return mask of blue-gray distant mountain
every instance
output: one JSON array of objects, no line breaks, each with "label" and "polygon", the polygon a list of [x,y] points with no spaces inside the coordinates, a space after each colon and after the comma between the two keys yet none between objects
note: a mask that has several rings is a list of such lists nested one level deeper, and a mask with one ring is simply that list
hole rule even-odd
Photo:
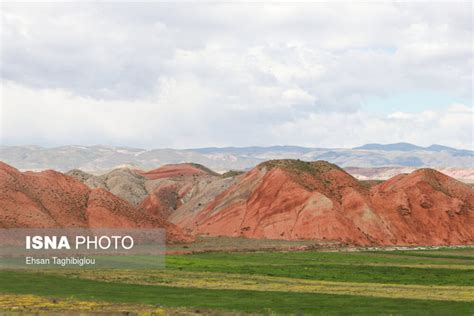
[{"label": "blue-gray distant mountain", "polygon": [[358,147],[353,148],[353,149],[366,150],[373,150],[394,151],[406,151],[421,150],[426,149],[426,148],[418,146],[408,143],[399,143],[387,144],[383,144],[371,143],[373,144],[368,144]]},{"label": "blue-gray distant mountain", "polygon": [[353,149],[358,150],[369,150],[392,151],[406,151],[404,152],[413,151],[421,151],[444,152],[449,152],[454,155],[461,156],[472,156],[474,152],[469,150],[462,149],[458,149],[446,146],[435,144],[427,147],[423,147],[415,145],[409,143],[405,143],[401,143],[385,144],[380,144],[376,143],[368,144],[358,147],[354,147]]},{"label": "blue-gray distant mountain", "polygon": [[250,147],[211,147],[203,148],[189,149],[187,150],[198,152],[203,154],[220,153],[239,155],[256,155],[263,154],[269,152],[286,152],[299,153],[304,154],[318,149],[319,148],[314,148],[294,146],[274,146],[264,147],[252,146]]},{"label": "blue-gray distant mountain", "polygon": [[336,164],[342,167],[361,167],[365,168],[382,167],[421,167],[444,168],[450,167],[463,168],[474,168],[474,151],[458,149],[440,145],[432,145],[428,147],[422,147],[407,143],[395,144],[369,144],[354,148],[317,148],[293,146],[249,147],[230,147],[220,148],[214,147],[190,149],[155,149],[149,150],[137,148],[102,146],[64,146],[52,148],[45,148],[37,146],[0,146],[0,160],[23,170],[33,170],[54,169],[60,171],[67,171],[73,169],[79,169],[90,172],[98,173],[124,166],[143,169],[153,169],[165,164],[188,162],[199,163],[219,172],[230,170],[246,170],[266,160],[290,158],[309,161],[316,160],[325,160]]}]

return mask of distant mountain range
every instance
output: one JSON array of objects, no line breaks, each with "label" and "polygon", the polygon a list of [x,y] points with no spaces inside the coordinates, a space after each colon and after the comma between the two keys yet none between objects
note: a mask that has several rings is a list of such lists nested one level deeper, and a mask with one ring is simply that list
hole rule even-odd
[{"label": "distant mountain range", "polygon": [[440,145],[434,144],[427,147],[423,147],[415,145],[408,143],[381,144],[374,143],[372,144],[368,144],[358,147],[352,149],[367,150],[371,150],[394,151],[404,151],[408,152],[413,151],[419,151],[444,152],[450,152],[457,155],[466,155],[468,156],[473,154],[473,151],[461,149],[456,149],[451,147]]},{"label": "distant mountain range", "polygon": [[353,148],[314,148],[293,146],[249,147],[229,147],[219,148],[215,147],[191,149],[154,149],[148,150],[136,148],[103,146],[65,146],[50,148],[45,148],[37,146],[0,146],[0,160],[22,170],[37,170],[52,169],[63,171],[78,169],[94,173],[98,173],[124,166],[146,170],[155,168],[167,164],[190,162],[199,163],[219,172],[230,170],[247,170],[266,160],[273,159],[284,159],[288,158],[308,161],[325,160],[343,167],[362,167],[366,168],[381,167],[421,167],[444,168],[448,167],[467,168],[474,168],[474,152],[470,150],[458,149],[435,144],[428,147],[422,147],[407,143],[397,143],[393,144],[368,144]]}]

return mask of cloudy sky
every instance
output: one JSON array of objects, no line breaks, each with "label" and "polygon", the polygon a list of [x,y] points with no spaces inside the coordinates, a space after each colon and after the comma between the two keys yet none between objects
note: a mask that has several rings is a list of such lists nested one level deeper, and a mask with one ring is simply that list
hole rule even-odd
[{"label": "cloudy sky", "polygon": [[421,145],[440,144],[473,149],[472,58],[473,23],[471,1],[454,3],[414,4],[383,2],[375,4],[273,3],[178,4],[160,3],[92,3],[84,4],[62,3],[48,4],[2,3],[1,40],[1,143],[7,145],[40,145],[44,146],[105,144],[152,148],[171,147],[237,146],[282,144],[325,147],[350,147],[373,142],[387,143],[404,141]]}]

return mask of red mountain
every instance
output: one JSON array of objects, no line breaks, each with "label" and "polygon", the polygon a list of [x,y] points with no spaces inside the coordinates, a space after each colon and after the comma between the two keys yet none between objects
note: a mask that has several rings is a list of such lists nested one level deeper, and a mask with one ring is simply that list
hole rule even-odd
[{"label": "red mountain", "polygon": [[[166,227],[170,241],[185,241],[190,240],[178,226],[197,235],[204,234],[215,236],[243,236],[251,238],[290,239],[308,239],[332,241],[358,245],[429,245],[474,244],[474,189],[439,172],[429,169],[421,169],[406,175],[399,175],[377,185],[359,181],[337,166],[323,161],[305,162],[294,160],[276,160],[263,163],[247,173],[234,177],[219,177],[202,166],[191,164],[166,166],[141,174],[148,179],[143,183],[149,194],[137,208],[103,189],[91,189],[74,179],[54,171],[34,172],[21,172],[0,162],[0,227]],[[177,225],[170,224],[167,219]]]},{"label": "red mountain", "polygon": [[191,208],[199,208],[202,204],[207,203],[228,186],[232,179],[223,178],[218,174],[203,166],[196,164],[181,164],[167,165],[151,171],[145,172],[137,171],[149,180],[145,183],[149,193],[140,206],[150,214],[158,214],[164,218],[185,216],[186,218],[190,218],[189,212],[196,212]]},{"label": "red mountain", "polygon": [[21,172],[14,168],[0,162],[0,227],[8,228],[23,227],[85,227],[130,228],[141,227],[152,228],[157,227],[166,228],[168,241],[174,242],[191,240],[179,228],[165,220],[161,216],[147,214],[144,210],[138,209],[104,189],[90,189],[85,185],[71,177],[51,170],[40,172]]},{"label": "red mountain", "polygon": [[331,240],[361,245],[424,244],[429,245],[474,243],[474,193],[472,188],[433,170],[420,170],[406,176],[396,177],[372,188],[360,182],[338,167],[326,162],[305,162],[293,160],[278,160],[262,163],[251,171],[219,195],[192,218],[171,218],[174,222],[199,234],[234,236],[243,236],[252,238],[303,239]]},{"label": "red mountain", "polygon": [[399,175],[373,188],[372,193],[372,202],[379,215],[383,218],[385,222],[390,223],[390,229],[395,238],[392,243],[419,244],[472,244],[474,240],[474,189],[467,185],[432,169],[420,169],[408,175]]}]

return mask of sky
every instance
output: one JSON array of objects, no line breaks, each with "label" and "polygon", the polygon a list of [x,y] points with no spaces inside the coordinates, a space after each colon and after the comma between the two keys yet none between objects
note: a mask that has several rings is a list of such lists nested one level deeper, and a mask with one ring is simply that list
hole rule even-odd
[{"label": "sky", "polygon": [[49,147],[64,145],[105,145],[147,148],[190,148],[214,146],[248,146],[293,145],[317,147],[353,147],[368,143],[408,142],[424,146],[436,143],[460,148],[473,149],[474,110],[472,101],[473,77],[473,29],[472,2],[379,2],[287,3],[211,2],[139,3],[111,2],[1,3],[1,81],[0,142],[4,145],[36,145]]}]

